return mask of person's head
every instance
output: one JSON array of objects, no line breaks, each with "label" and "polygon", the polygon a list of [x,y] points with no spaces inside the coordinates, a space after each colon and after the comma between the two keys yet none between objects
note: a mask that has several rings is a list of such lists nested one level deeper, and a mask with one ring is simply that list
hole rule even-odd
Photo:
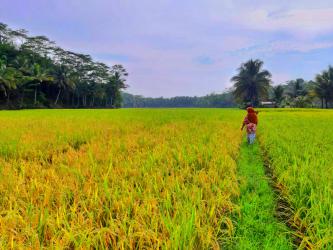
[{"label": "person's head", "polygon": [[248,107],[247,110],[248,113],[255,113],[255,109],[254,111],[253,107]]}]

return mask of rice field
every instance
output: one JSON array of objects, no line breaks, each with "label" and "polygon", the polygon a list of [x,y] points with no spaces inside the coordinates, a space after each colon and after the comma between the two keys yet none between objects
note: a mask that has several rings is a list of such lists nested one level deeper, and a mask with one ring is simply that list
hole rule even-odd
[{"label": "rice field", "polygon": [[284,194],[291,203],[295,212],[293,223],[299,223],[305,230],[305,240],[309,240],[315,249],[333,249],[333,111],[313,110],[303,109],[305,110],[291,110],[287,111],[279,110],[264,110],[261,114],[261,121],[260,142],[267,153]]},{"label": "rice field", "polygon": [[44,248],[151,249],[217,249],[223,244],[222,240],[232,236],[234,229],[231,215],[237,207],[232,201],[238,194],[236,159],[241,138],[239,127],[242,112],[230,110],[169,110],[52,110],[0,112],[1,131],[0,160],[0,204],[1,208],[0,227],[0,247],[4,249],[25,247],[33,249]]},{"label": "rice field", "polygon": [[[276,245],[267,243],[277,235],[287,235],[280,240],[285,249],[291,249],[293,233],[274,217],[275,199],[264,174],[258,142],[254,149],[247,146],[240,128],[245,111],[233,109],[123,109],[119,110],[33,110],[0,112],[0,208],[0,249],[281,249]],[[296,211],[294,220],[300,220],[307,229],[305,240],[311,241],[313,249],[331,249],[333,245],[333,167],[332,153],[333,145],[333,112],[313,110],[261,110],[258,131],[260,147],[266,153],[286,196]],[[259,222],[267,226],[263,229],[255,226]],[[259,244],[264,234],[266,244]],[[251,172],[252,166],[260,170]],[[253,163],[251,154],[256,154]],[[250,245],[256,241],[257,245]]]}]

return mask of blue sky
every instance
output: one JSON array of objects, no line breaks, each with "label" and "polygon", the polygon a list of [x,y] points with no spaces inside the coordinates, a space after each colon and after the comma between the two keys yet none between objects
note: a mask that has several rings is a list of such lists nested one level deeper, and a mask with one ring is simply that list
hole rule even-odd
[{"label": "blue sky", "polygon": [[274,84],[301,77],[307,80],[313,79],[315,75],[333,63],[333,0],[327,0],[261,0],[144,0],[138,1],[130,0],[1,0],[0,21],[14,28],[25,28],[33,35],[45,35],[67,49],[91,55],[97,60],[110,64],[121,63],[126,67],[129,73],[128,83],[130,87],[127,92],[149,96],[203,95],[213,92],[221,92],[232,86],[230,80],[241,63],[251,58],[264,60],[266,69],[272,71]]}]

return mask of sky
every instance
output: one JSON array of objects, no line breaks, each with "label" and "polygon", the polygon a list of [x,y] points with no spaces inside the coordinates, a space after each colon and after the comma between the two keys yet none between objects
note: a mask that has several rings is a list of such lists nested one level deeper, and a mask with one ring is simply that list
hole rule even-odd
[{"label": "sky", "polygon": [[0,21],[14,28],[23,28],[29,31],[31,35],[45,35],[62,47],[71,51],[92,55],[94,59],[110,64],[123,64],[129,73],[127,82],[130,86],[126,92],[153,97],[166,97],[187,95],[192,96],[202,96],[213,92],[219,93],[229,89],[232,85],[230,78],[237,73],[237,68],[244,62],[250,59],[259,59],[264,61],[264,68],[272,73],[273,84],[279,84],[292,79],[301,78],[309,80],[333,63],[333,0],[327,0],[201,0],[31,0],[1,0],[0,13]]}]

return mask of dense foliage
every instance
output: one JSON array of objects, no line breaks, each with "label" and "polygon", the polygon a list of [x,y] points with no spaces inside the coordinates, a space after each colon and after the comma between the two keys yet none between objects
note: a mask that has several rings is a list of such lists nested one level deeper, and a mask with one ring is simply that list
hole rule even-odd
[{"label": "dense foliage", "polygon": [[25,30],[12,30],[7,25],[0,23],[0,106],[7,108],[46,107],[121,107],[121,97],[120,90],[126,88],[125,79],[128,74],[121,64],[110,67],[103,63],[94,61],[90,56],[67,51],[61,48],[44,36],[29,36]]},{"label": "dense foliage", "polygon": [[231,78],[234,83],[234,90],[233,92],[236,99],[241,102],[245,102],[250,103],[258,107],[260,99],[267,98],[268,96],[268,92],[270,87],[271,79],[271,73],[268,71],[263,69],[263,61],[257,60],[252,60],[252,59],[242,64],[238,70],[238,74]]},{"label": "dense foliage", "polygon": [[329,66],[327,70],[325,70],[321,73],[316,75],[314,81],[306,81],[301,78],[294,80],[287,81],[286,83],[274,86],[271,86],[271,74],[266,70],[262,70],[263,62],[259,60],[249,60],[240,66],[238,74],[231,79],[234,83],[233,93],[237,102],[242,105],[249,103],[259,107],[262,101],[271,101],[275,107],[298,107],[302,108],[309,107],[316,107],[327,108],[332,107],[333,101],[333,67]]},{"label": "dense foliage", "polygon": [[230,92],[226,92],[221,94],[212,94],[201,97],[195,97],[183,96],[168,98],[158,97],[160,98],[147,98],[142,96],[136,95],[132,95],[127,93],[123,93],[123,107],[129,108],[138,107],[198,107],[207,107],[205,108],[214,107],[236,107],[237,105],[231,93]]}]

